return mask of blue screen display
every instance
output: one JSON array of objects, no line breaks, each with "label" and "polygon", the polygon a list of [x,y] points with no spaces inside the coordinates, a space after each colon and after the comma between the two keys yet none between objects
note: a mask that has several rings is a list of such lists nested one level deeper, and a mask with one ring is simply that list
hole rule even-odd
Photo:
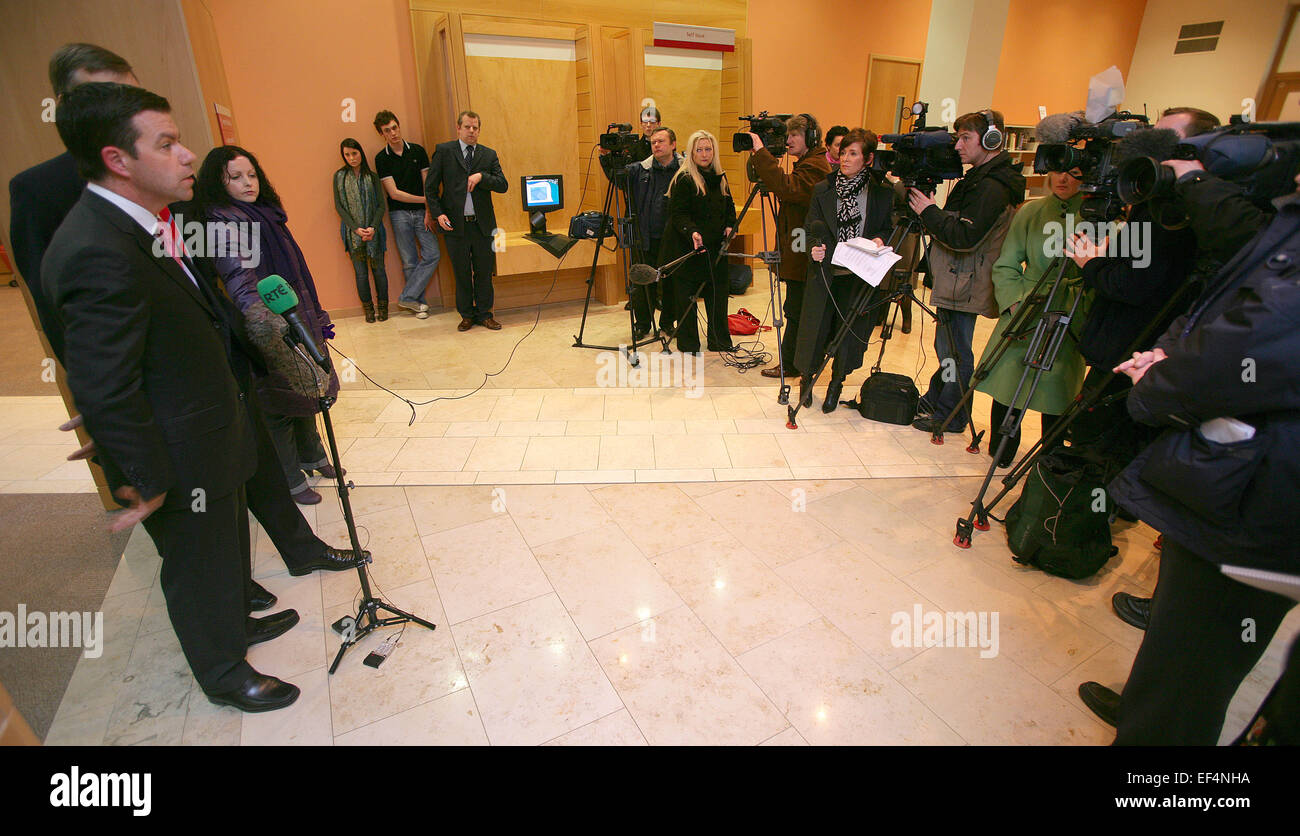
[{"label": "blue screen display", "polygon": [[559,178],[527,179],[524,185],[524,204],[527,209],[534,209],[543,210],[559,206],[561,202],[561,190]]}]

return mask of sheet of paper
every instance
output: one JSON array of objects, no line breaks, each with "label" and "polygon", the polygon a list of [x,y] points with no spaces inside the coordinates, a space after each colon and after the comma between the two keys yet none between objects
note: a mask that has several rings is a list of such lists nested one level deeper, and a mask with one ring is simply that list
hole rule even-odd
[{"label": "sheet of paper", "polygon": [[1300,575],[1289,574],[1245,567],[1229,565],[1221,565],[1222,573],[1242,583],[1300,601]]},{"label": "sheet of paper", "polygon": [[839,244],[835,247],[832,264],[849,270],[873,287],[878,287],[893,265],[900,260],[901,256],[888,247],[881,248],[874,254],[870,251],[875,249],[875,245],[867,239],[857,238]]}]

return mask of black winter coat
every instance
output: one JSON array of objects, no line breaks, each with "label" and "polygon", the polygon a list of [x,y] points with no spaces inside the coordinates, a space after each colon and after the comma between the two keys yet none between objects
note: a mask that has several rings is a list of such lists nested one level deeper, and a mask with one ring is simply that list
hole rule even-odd
[{"label": "black winter coat", "polygon": [[937,243],[958,250],[970,249],[980,242],[998,219],[1007,206],[1023,203],[1026,184],[1020,165],[1004,150],[987,162],[968,171],[951,189],[942,210],[936,205],[927,208],[920,216],[921,221]]},{"label": "black winter coat", "polygon": [[[1227,263],[1189,315],[1176,321],[1157,343],[1169,357],[1154,364],[1130,392],[1127,409],[1138,422],[1170,428],[1108,486],[1115,500],[1171,539],[1214,564],[1233,564],[1280,571],[1300,572],[1300,491],[1300,368],[1295,359],[1300,352],[1300,201],[1287,202],[1270,225]],[[1201,423],[1219,417],[1233,417],[1256,428],[1255,439],[1226,445],[1206,440],[1199,430]]]},{"label": "black winter coat", "polygon": [[[723,192],[722,185],[726,176],[703,172],[706,189],[705,194],[700,194],[693,180],[686,174],[674,180],[669,191],[667,224],[664,229],[660,255],[660,264],[664,264],[693,250],[692,233],[699,232],[709,252],[708,258],[716,261],[726,228],[735,228],[736,213],[732,195]],[[679,275],[692,277],[695,283],[709,277],[708,268],[702,257],[697,256],[682,267]],[[726,282],[726,262],[713,268],[718,278]]]},{"label": "black winter coat", "polygon": [[[816,220],[825,223],[830,231],[830,240],[825,243],[827,249],[821,264],[809,258],[807,280],[800,314],[794,367],[809,375],[816,370],[828,344],[848,314],[854,294],[866,284],[856,276],[834,277],[832,262],[838,234],[837,199],[834,184],[837,172],[833,170],[814,190],[805,226],[809,231],[809,252],[814,244],[811,231]],[[888,244],[893,230],[892,215],[894,193],[891,187],[869,178],[858,201],[866,200],[866,216],[861,237],[869,239],[878,237]],[[861,367],[866,346],[872,330],[882,311],[878,309],[871,314],[854,320],[852,332],[841,344],[835,358],[835,372],[846,376]]]},{"label": "black winter coat", "polygon": [[[1169,230],[1153,222],[1148,204],[1140,204],[1133,211],[1127,226],[1144,234],[1150,229],[1150,238],[1142,242],[1145,258],[1097,257],[1087,263],[1081,271],[1085,287],[1096,292],[1077,347],[1090,366],[1109,370],[1126,358],[1134,342],[1156,318],[1167,303],[1189,279],[1196,256],[1196,235],[1189,229]],[[1147,345],[1139,346],[1137,350],[1145,349],[1165,330],[1173,319],[1189,310],[1195,294],[1190,291],[1179,305],[1151,328]]]},{"label": "black winter coat", "polygon": [[[632,210],[636,215],[642,249],[648,247],[652,240],[662,240],[667,219],[667,193],[670,181],[680,167],[680,156],[675,156],[670,166],[662,166],[652,157],[631,164],[626,167],[628,178],[628,196]],[[657,258],[658,252],[648,254],[652,259]]]}]

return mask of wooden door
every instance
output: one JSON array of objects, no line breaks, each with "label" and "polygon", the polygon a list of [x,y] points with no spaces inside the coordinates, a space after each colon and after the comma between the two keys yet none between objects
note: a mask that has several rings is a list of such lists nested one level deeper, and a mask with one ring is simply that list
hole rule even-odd
[{"label": "wooden door", "polygon": [[[893,133],[900,130],[897,116],[900,111],[906,115],[909,108],[917,99],[921,69],[921,61],[914,59],[873,55],[870,57],[862,125],[878,134]],[[901,129],[905,131],[910,123],[904,118]]]}]

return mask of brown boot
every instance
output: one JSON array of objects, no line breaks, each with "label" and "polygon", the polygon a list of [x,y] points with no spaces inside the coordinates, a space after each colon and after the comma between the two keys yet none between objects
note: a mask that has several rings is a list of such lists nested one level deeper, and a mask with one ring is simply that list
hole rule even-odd
[{"label": "brown boot", "polygon": [[362,309],[367,323],[374,323],[376,320],[374,305],[370,302],[363,301],[361,304]]},{"label": "brown boot", "polygon": [[378,321],[386,321],[388,318],[388,300],[377,300],[376,305],[377,317]]}]

